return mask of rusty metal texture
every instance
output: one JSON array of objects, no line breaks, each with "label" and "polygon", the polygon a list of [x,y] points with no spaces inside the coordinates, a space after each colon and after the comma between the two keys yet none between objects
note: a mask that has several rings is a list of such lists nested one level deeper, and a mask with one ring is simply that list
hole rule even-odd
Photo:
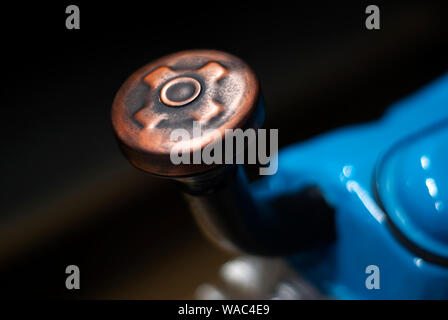
[{"label": "rusty metal texture", "polygon": [[226,129],[256,127],[260,125],[253,115],[259,103],[259,87],[257,79],[250,67],[240,59],[227,53],[210,50],[191,50],[177,53],[163,57],[142,67],[129,77],[119,90],[114,100],[111,113],[113,127],[121,148],[131,163],[138,168],[157,175],[168,176],[185,176],[205,171],[217,165],[193,164],[172,164],[170,160],[170,150],[178,142],[170,140],[170,135],[174,129],[186,129],[192,137],[193,121],[198,121],[203,131],[207,130],[211,133],[202,134],[200,138],[191,138],[188,143],[190,153],[200,150],[213,141],[216,134],[223,139]]}]

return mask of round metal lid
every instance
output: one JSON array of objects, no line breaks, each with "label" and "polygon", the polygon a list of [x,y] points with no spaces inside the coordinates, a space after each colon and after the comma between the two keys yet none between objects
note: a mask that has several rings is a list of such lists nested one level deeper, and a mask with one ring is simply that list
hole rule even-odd
[{"label": "round metal lid", "polygon": [[[142,67],[129,77],[119,90],[114,100],[111,113],[113,126],[121,147],[126,156],[134,166],[151,173],[168,176],[180,176],[193,174],[210,169],[214,165],[194,164],[173,164],[170,160],[170,153],[173,147],[180,142],[172,138],[171,133],[177,129],[184,129],[192,136],[187,145],[190,153],[201,150],[212,141],[217,135],[224,139],[225,130],[247,127],[255,127],[260,125],[258,117],[255,121],[253,115],[259,104],[259,85],[256,77],[248,65],[238,58],[227,53],[209,50],[195,50],[181,52],[163,57]],[[194,123],[202,128],[200,137],[194,136]]]}]

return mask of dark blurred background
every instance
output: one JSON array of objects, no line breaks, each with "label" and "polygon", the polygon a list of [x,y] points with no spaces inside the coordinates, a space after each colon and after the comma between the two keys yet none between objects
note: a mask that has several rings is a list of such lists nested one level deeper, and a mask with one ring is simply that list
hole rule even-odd
[{"label": "dark blurred background", "polygon": [[[0,268],[0,296],[36,298],[107,298],[174,299],[192,298],[196,287],[217,277],[218,266],[232,256],[209,244],[196,227],[180,193],[172,183],[146,175],[131,167],[121,154],[114,140],[109,113],[114,95],[126,78],[139,67],[160,56],[180,50],[196,48],[220,49],[235,54],[250,64],[259,76],[267,108],[265,128],[279,128],[279,142],[282,147],[340,126],[377,119],[394,102],[410,94],[448,70],[447,29],[447,4],[429,1],[409,2],[364,2],[321,1],[299,2],[293,8],[276,2],[259,2],[255,5],[238,5],[222,1],[212,2],[157,5],[153,2],[108,2],[94,5],[83,0],[71,3],[47,4],[2,3],[1,30],[2,72],[3,76],[1,112]],[[68,291],[65,287],[65,267],[71,264],[79,265],[81,272],[81,290]],[[365,8],[370,4],[379,5],[381,14],[381,30],[370,31],[365,28]],[[65,7],[70,4],[78,5],[81,12],[81,30],[65,30]]]}]

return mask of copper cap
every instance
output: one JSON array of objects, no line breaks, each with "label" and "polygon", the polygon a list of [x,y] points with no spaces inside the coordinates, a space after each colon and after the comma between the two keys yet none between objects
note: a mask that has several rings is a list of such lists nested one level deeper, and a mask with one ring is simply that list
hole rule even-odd
[{"label": "copper cap", "polygon": [[200,124],[203,131],[213,129],[214,135],[219,134],[224,139],[225,129],[256,127],[260,125],[261,120],[256,109],[260,109],[259,88],[257,79],[248,65],[238,58],[227,53],[209,50],[194,50],[181,52],[163,57],[142,67],[129,77],[119,90],[114,100],[111,113],[113,126],[121,148],[131,163],[138,168],[154,174],[166,176],[185,176],[205,171],[216,165],[194,164],[184,164],[174,165],[170,159],[171,148],[179,141],[172,141],[171,134],[174,129],[184,129],[190,133],[192,137],[189,142],[189,153],[201,150],[212,141],[213,137],[204,135],[199,139],[193,139],[192,133],[194,120]]}]

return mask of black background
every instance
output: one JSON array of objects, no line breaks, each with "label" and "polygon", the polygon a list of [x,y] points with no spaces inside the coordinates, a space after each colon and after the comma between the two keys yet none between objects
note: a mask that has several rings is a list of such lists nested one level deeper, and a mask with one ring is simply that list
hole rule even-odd
[{"label": "black background", "polygon": [[[41,2],[30,4],[16,2],[1,5],[2,96],[1,103],[1,145],[0,240],[1,296],[10,297],[68,298],[129,297],[171,298],[190,297],[190,293],[176,296],[175,284],[187,277],[196,278],[213,254],[203,257],[188,253],[197,241],[202,242],[178,191],[171,184],[147,176],[131,168],[121,155],[113,137],[109,113],[114,95],[124,81],[134,70],[160,56],[180,50],[199,48],[224,50],[239,56],[249,63],[259,76],[267,108],[265,127],[279,129],[281,147],[343,125],[378,119],[387,107],[447,71],[447,6],[441,2],[376,2],[381,11],[381,30],[370,31],[365,28],[365,6],[374,3],[331,1],[298,2],[293,6],[275,2],[246,4],[236,4],[221,1],[205,3],[193,2],[157,4],[150,2],[108,2],[93,4],[84,0],[71,3],[45,4]],[[167,286],[156,287],[150,295],[126,293],[108,295],[103,293],[115,289],[117,283],[137,282],[142,269],[157,270],[162,261],[179,264],[179,279],[168,282],[169,275],[153,271],[159,277],[166,277]],[[83,288],[80,293],[66,292],[64,268],[73,262],[83,269]],[[68,4],[77,4],[81,12],[81,30],[65,29],[65,9]],[[193,273],[181,267],[189,258],[198,260]]]}]

